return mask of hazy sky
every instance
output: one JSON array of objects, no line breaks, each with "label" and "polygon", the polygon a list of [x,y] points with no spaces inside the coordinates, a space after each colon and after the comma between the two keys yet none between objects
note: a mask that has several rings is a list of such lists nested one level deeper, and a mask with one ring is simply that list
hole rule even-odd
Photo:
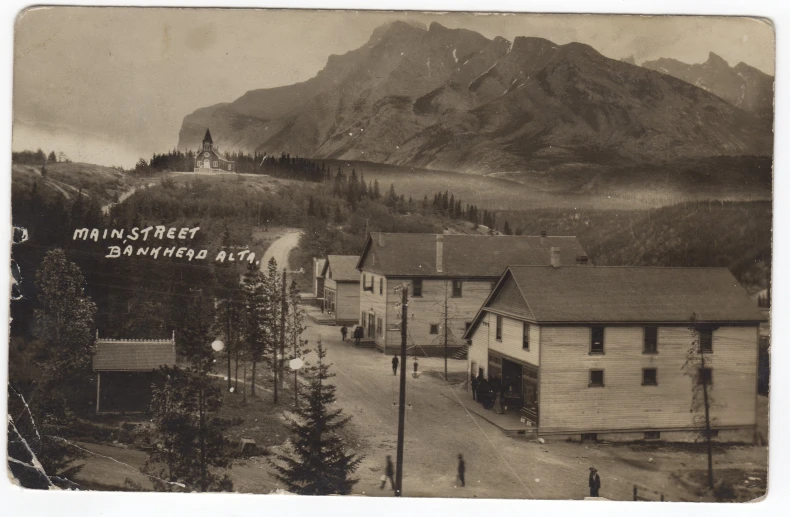
[{"label": "hazy sky", "polygon": [[58,7],[33,9],[21,15],[16,25],[14,79],[14,149],[35,148],[63,150],[74,160],[129,166],[139,157],[176,147],[182,117],[200,107],[234,100],[248,90],[289,84],[311,78],[323,67],[329,54],[341,54],[364,44],[375,27],[399,18],[474,30],[488,37],[540,36],[561,44],[576,41],[590,44],[607,57],[619,58],[633,55],[638,63],[664,56],[690,63],[704,62],[712,50],[733,65],[743,61],[767,73],[774,74],[774,33],[769,23],[755,19],[716,17],[662,17],[587,15],[519,15],[425,14],[387,12],[285,11],[226,9],[82,8]]}]

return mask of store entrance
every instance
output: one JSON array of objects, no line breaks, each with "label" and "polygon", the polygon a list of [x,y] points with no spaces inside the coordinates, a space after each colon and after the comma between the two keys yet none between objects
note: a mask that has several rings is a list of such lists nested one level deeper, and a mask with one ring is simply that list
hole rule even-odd
[{"label": "store entrance", "polygon": [[502,392],[503,404],[509,410],[519,410],[522,406],[522,365],[503,358],[502,363]]}]

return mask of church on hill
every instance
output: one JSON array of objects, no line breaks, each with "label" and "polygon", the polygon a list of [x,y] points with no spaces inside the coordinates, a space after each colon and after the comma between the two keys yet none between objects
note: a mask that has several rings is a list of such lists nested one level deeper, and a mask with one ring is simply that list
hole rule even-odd
[{"label": "church on hill", "polygon": [[213,171],[218,172],[224,171],[231,172],[235,171],[235,162],[224,159],[218,154],[217,150],[213,145],[213,141],[209,129],[207,128],[202,144],[201,150],[197,153],[196,157],[195,172]]}]

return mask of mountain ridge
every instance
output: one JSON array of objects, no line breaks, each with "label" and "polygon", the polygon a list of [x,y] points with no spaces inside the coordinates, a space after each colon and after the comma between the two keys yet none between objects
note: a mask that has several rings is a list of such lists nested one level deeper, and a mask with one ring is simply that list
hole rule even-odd
[{"label": "mountain ridge", "polygon": [[[490,39],[471,30],[447,28],[435,22],[426,28],[398,21],[376,28],[365,45],[341,55],[329,57],[325,67],[312,78],[294,85],[250,91],[234,101],[199,109],[184,118],[177,147],[184,149],[196,146],[206,127],[210,127],[224,150],[283,152],[316,158],[359,160],[477,173],[500,172],[548,168],[560,163],[603,163],[620,160],[649,161],[661,158],[695,158],[725,155],[771,155],[773,137],[760,118],[734,106],[714,94],[668,74],[605,57],[589,45],[573,42],[561,46],[543,38],[520,36],[511,41],[498,37]],[[741,73],[752,73],[743,65]]]}]

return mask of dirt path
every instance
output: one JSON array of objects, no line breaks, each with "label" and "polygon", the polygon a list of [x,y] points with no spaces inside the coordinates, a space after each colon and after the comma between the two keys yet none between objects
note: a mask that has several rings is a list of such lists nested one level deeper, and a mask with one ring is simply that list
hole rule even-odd
[{"label": "dirt path", "polygon": [[299,240],[302,234],[302,230],[290,230],[273,242],[266,251],[261,261],[261,270],[265,272],[267,270],[269,260],[273,257],[277,263],[278,270],[282,270],[283,267],[288,268],[288,258],[292,249],[298,246]]}]

